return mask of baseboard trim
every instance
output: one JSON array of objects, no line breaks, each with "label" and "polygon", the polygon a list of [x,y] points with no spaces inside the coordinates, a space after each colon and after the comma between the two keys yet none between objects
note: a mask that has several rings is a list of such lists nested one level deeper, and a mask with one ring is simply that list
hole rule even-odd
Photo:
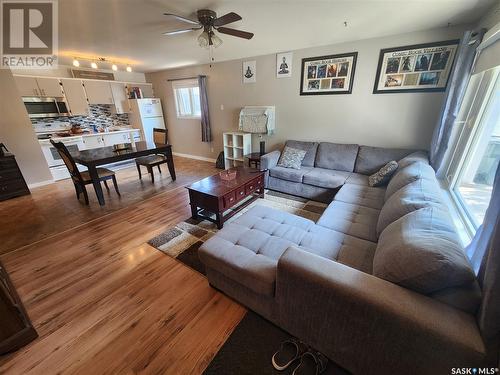
[{"label": "baseboard trim", "polygon": [[172,154],[176,156],[188,158],[198,160],[210,162],[216,163],[216,159],[208,158],[194,155],[181,153],[176,152],[172,152]]},{"label": "baseboard trim", "polygon": [[45,180],[47,181],[43,181],[31,184],[28,184],[28,188],[30,189],[39,187],[51,184],[55,182],[54,180]]}]

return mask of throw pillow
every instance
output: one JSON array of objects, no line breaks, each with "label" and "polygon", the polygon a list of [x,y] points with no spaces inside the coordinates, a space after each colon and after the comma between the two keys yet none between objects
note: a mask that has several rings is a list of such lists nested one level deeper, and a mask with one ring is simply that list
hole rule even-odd
[{"label": "throw pillow", "polygon": [[287,168],[300,169],[303,160],[306,154],[306,151],[286,146],[277,165],[283,167]]},{"label": "throw pillow", "polygon": [[398,167],[398,163],[395,161],[390,161],[385,165],[378,171],[370,176],[369,177],[369,186],[376,187],[384,185],[389,181],[392,176],[396,171]]}]

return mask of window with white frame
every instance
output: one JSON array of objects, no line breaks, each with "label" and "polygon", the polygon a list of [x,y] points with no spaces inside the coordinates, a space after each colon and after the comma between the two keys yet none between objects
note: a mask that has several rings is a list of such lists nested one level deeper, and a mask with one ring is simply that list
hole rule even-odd
[{"label": "window with white frame", "polygon": [[175,101],[177,118],[182,119],[191,119],[195,118],[198,119],[201,117],[200,98],[198,80],[195,79],[191,80],[186,80],[176,81],[172,83],[173,90]]},{"label": "window with white frame", "polygon": [[500,157],[500,67],[496,67],[471,77],[462,107],[463,119],[463,126],[455,146],[453,157],[448,170],[447,177],[450,183],[450,190],[455,201],[464,217],[471,234],[481,225],[491,198],[492,188],[496,170]]}]

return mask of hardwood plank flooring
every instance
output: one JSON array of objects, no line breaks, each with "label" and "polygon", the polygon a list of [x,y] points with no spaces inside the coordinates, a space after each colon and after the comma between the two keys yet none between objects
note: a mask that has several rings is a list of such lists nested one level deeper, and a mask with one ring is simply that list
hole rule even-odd
[{"label": "hardwood plank flooring", "polygon": [[[135,175],[130,170],[120,171],[117,176],[121,177],[120,187],[125,193],[120,201],[111,195],[108,199],[110,205],[100,209],[94,195],[90,209],[77,202],[71,187],[59,182],[52,193],[47,187],[35,189],[30,199],[9,200],[9,213],[29,212],[29,207],[40,207],[41,217],[53,209],[54,204],[45,206],[39,201],[50,197],[71,210],[57,209],[51,225],[43,223],[40,218],[27,218],[27,222],[38,223],[27,240],[28,224],[1,229],[0,237],[4,243],[7,234],[12,237],[3,249],[18,249],[4,253],[1,258],[21,297],[40,337],[23,349],[0,358],[0,374],[201,374],[247,310],[238,304],[209,286],[205,277],[146,244],[149,239],[190,215],[187,191],[181,186],[216,172],[209,163],[176,158],[178,180],[173,184],[165,172],[157,186],[148,187],[150,180],[143,180],[144,190],[133,193]],[[67,223],[65,217],[76,211],[81,213]],[[15,215],[14,224],[21,220],[21,216]],[[4,204],[0,204],[3,219]],[[25,245],[31,239],[37,242]]]},{"label": "hardwood plank flooring", "polygon": [[90,200],[90,206],[83,205],[83,196],[79,202],[76,197],[72,182],[68,179],[32,190],[32,194],[6,201],[0,203],[0,255],[41,239],[63,231],[128,206],[159,193],[187,185],[202,178],[218,172],[211,163],[174,156],[174,163],[178,172],[176,181],[172,181],[165,165],[161,166],[162,175],[155,168],[155,184],[151,183],[148,173],[143,173],[143,179],[139,180],[135,164],[128,168],[117,171],[117,178],[121,196],[117,195],[112,188],[109,193],[103,188],[105,193],[106,205],[101,207],[98,203],[92,186],[87,186]]}]

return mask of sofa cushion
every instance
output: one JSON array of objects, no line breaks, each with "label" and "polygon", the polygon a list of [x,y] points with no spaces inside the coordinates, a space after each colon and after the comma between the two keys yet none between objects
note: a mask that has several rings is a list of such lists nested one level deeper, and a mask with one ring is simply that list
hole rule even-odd
[{"label": "sofa cushion", "polygon": [[427,152],[423,151],[416,151],[406,156],[398,161],[399,168],[404,168],[411,164],[415,162],[422,162],[429,165],[429,161]]},{"label": "sofa cushion", "polygon": [[281,167],[297,169],[301,169],[302,161],[306,155],[306,151],[286,146],[279,160],[277,165]]},{"label": "sofa cushion", "polygon": [[397,191],[410,183],[419,179],[425,178],[429,180],[435,180],[435,173],[433,168],[428,164],[421,162],[416,162],[409,164],[405,167],[398,170],[392,177],[387,186],[385,196],[385,200],[387,200]]},{"label": "sofa cushion", "polygon": [[340,262],[365,273],[372,273],[373,259],[376,247],[376,243],[361,239],[323,227],[319,225],[315,225],[308,229],[308,233],[305,234],[300,243],[300,248],[305,251],[315,254],[327,259]]},{"label": "sofa cushion", "polygon": [[346,184],[335,194],[334,200],[349,203],[380,210],[384,204],[385,188],[381,187],[374,187],[351,184]]},{"label": "sofa cushion", "polygon": [[341,144],[325,142],[321,142],[319,145],[315,165],[317,167],[342,171],[352,172],[353,171],[359,146],[355,144]]},{"label": "sofa cushion", "polygon": [[286,146],[306,151],[306,155],[302,161],[302,166],[313,167],[316,157],[318,146],[318,142],[306,142],[302,141],[288,140],[285,145]]},{"label": "sofa cushion", "polygon": [[475,275],[466,257],[462,246],[448,213],[436,207],[426,207],[408,214],[392,223],[381,233],[374,258],[373,273],[376,276],[421,293],[427,294],[452,287],[460,286],[475,281]]},{"label": "sofa cushion", "polygon": [[433,206],[439,206],[445,210],[440,191],[437,182],[424,179],[419,179],[403,187],[396,192],[386,201],[381,210],[377,226],[377,233],[379,234],[390,224],[408,213],[424,207]]},{"label": "sofa cushion", "polygon": [[354,172],[350,174],[346,181],[346,184],[353,184],[365,186],[369,186],[368,180],[369,176],[358,173],[354,173]]},{"label": "sofa cushion", "polygon": [[253,207],[234,221],[225,225],[223,229],[207,241],[200,247],[199,256],[205,265],[244,285],[257,293],[273,296],[277,261],[286,249],[292,245],[300,246],[302,239],[315,224],[310,220],[288,213],[258,205]]},{"label": "sofa cushion", "polygon": [[370,241],[376,242],[378,237],[376,230],[377,222],[380,211],[379,210],[339,201],[333,201],[327,208],[317,222],[318,225],[359,238]]},{"label": "sofa cushion", "polygon": [[302,182],[304,175],[313,169],[312,167],[301,167],[301,169],[295,169],[278,166],[269,170],[270,176],[281,179],[294,182]]},{"label": "sofa cushion", "polygon": [[398,149],[364,146],[360,146],[354,170],[354,172],[369,175],[373,174],[390,161],[393,160],[398,160],[415,151],[412,150]]},{"label": "sofa cushion", "polygon": [[348,172],[339,171],[321,168],[314,168],[305,174],[304,174],[302,182],[306,184],[327,188],[337,188],[343,185],[348,177],[350,173]]},{"label": "sofa cushion", "polygon": [[387,185],[387,184],[393,175],[396,172],[398,165],[396,161],[390,161],[375,173],[369,176],[369,186],[375,187]]},{"label": "sofa cushion", "polygon": [[431,297],[439,301],[471,314],[475,315],[481,302],[482,292],[476,279],[474,282],[459,286],[443,289],[428,295]]}]

